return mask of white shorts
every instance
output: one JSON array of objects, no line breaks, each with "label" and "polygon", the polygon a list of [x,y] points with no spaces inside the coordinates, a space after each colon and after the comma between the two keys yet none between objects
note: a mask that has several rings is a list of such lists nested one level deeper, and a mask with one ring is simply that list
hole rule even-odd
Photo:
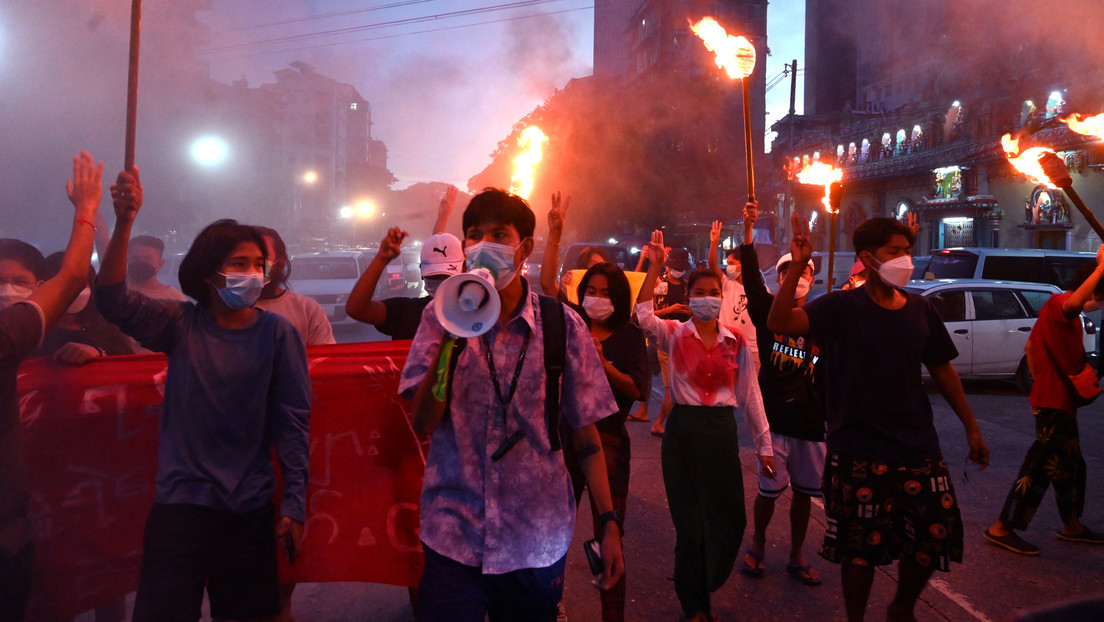
[{"label": "white shorts", "polygon": [[760,463],[759,472],[759,495],[768,498],[777,498],[791,484],[795,492],[814,497],[822,497],[822,480],[826,455],[826,444],[822,442],[805,440],[771,432],[771,444],[776,472],[774,479],[766,476]]}]

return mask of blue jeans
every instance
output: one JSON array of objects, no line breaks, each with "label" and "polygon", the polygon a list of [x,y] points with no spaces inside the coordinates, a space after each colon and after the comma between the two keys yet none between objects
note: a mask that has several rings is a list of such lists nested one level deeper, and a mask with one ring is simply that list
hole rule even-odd
[{"label": "blue jeans", "polygon": [[565,556],[547,568],[522,569],[499,575],[484,575],[479,567],[465,565],[437,553],[423,543],[426,555],[425,566],[418,589],[417,618],[420,622],[483,622],[489,614],[490,622],[554,622],[557,614],[557,605],[562,598],[564,581]]}]

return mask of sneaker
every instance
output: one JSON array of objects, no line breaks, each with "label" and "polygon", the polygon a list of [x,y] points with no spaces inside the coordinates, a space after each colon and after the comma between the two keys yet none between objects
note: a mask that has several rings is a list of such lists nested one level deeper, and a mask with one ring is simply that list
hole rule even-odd
[{"label": "sneaker", "polygon": [[1093,544],[1104,544],[1104,535],[1097,533],[1086,527],[1082,531],[1075,534],[1067,534],[1062,531],[1056,532],[1059,539],[1071,542],[1077,542]]},{"label": "sneaker", "polygon": [[1034,545],[1024,540],[1014,532],[1004,535],[993,535],[988,529],[984,531],[984,537],[990,542],[996,545],[1018,554],[1029,556],[1034,556],[1039,554],[1039,549]]}]

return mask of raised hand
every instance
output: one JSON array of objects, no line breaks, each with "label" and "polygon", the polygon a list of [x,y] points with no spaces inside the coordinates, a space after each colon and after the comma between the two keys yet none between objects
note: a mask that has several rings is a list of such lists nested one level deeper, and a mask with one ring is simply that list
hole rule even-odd
[{"label": "raised hand", "polygon": [[94,226],[93,221],[99,206],[102,193],[102,184],[103,162],[93,166],[93,159],[87,152],[82,150],[73,160],[73,178],[66,181],[66,191],[69,199],[76,209],[76,217],[88,220],[90,225]]},{"label": "raised hand", "polygon": [[401,252],[401,243],[409,234],[398,227],[391,227],[388,232],[381,242],[377,257],[388,262],[398,257]]},{"label": "raised hand", "polygon": [[666,253],[664,243],[663,232],[660,230],[653,231],[651,240],[645,251],[648,255],[649,260],[653,266],[660,266],[666,261]]},{"label": "raised hand", "polygon": [[143,194],[138,169],[135,165],[131,170],[120,172],[115,183],[111,186],[110,190],[117,220],[126,221],[133,221],[137,215],[143,203]]},{"label": "raised hand", "polygon": [[554,235],[557,241],[562,233],[566,217],[566,213],[571,202],[572,195],[568,194],[565,200],[558,190],[551,195],[551,200],[552,206],[548,214],[548,221],[550,236]]},{"label": "raised hand", "polygon": [[917,236],[920,230],[920,227],[917,215],[915,212],[909,212],[907,215],[907,224],[912,233],[914,237]]},{"label": "raised hand", "polygon": [[439,206],[439,215],[443,214],[447,218],[454,208],[458,191],[456,187],[450,184],[441,200]]},{"label": "raised hand", "polygon": [[752,225],[757,221],[758,213],[758,207],[757,202],[749,202],[745,204],[743,214],[745,223],[751,223]]},{"label": "raised hand", "polygon": [[809,239],[809,234],[808,223],[795,211],[791,216],[791,222],[794,234],[791,244],[791,253],[792,261],[798,262],[793,265],[804,265],[812,256],[813,248]]},{"label": "raised hand", "polygon": [[712,224],[710,232],[710,243],[712,247],[715,247],[719,244],[722,231],[722,222],[716,219]]}]

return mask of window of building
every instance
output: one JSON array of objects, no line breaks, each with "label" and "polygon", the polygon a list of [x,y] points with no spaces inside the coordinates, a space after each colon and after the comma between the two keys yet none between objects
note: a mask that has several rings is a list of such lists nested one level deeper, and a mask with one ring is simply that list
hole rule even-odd
[{"label": "window of building", "polygon": [[352,111],[356,111],[358,108],[358,103],[356,102],[351,102],[349,105],[349,109]]},{"label": "window of building", "polygon": [[936,169],[933,172],[933,199],[957,198],[962,192],[963,186],[962,173],[960,168],[955,166]]}]

